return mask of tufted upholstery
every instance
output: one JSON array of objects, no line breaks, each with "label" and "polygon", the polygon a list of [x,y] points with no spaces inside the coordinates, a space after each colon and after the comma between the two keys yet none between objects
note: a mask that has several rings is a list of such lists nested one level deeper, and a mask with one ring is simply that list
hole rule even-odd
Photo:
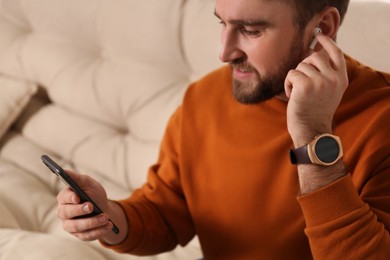
[{"label": "tufted upholstery", "polygon": [[[184,91],[190,83],[222,64],[218,61],[219,37],[219,26],[213,15],[214,2],[209,0],[18,0],[0,0],[0,76],[33,82],[39,85],[39,90],[10,130],[0,141],[0,228],[0,255],[6,255],[5,259],[44,259],[45,255],[41,253],[29,254],[33,249],[19,250],[18,245],[46,243],[47,259],[58,256],[74,259],[121,259],[126,257],[108,252],[95,243],[87,244],[76,242],[63,232],[55,215],[55,195],[62,186],[41,163],[39,157],[44,152],[56,157],[64,166],[88,173],[102,182],[111,198],[122,198],[144,182],[147,169],[156,159],[159,145],[168,118],[179,104]],[[390,28],[390,3],[367,1],[353,1],[338,40],[344,50],[368,64],[382,70],[390,71]],[[159,259],[195,259],[201,256],[197,243],[195,239],[187,248],[163,255]],[[57,253],[62,244],[63,248],[79,246],[73,258],[70,252]]]},{"label": "tufted upholstery", "polygon": [[[2,61],[0,67],[3,72],[17,77],[22,76],[36,82],[46,90],[52,104],[44,107],[23,126],[24,136],[53,153],[69,161],[105,176],[110,172],[112,181],[124,188],[129,188],[140,185],[144,179],[142,174],[156,155],[156,149],[164,129],[167,119],[179,103],[183,92],[189,83],[218,64],[217,56],[213,52],[207,60],[203,54],[191,52],[192,46],[200,42],[208,44],[197,36],[202,27],[197,23],[197,17],[182,17],[182,11],[192,6],[195,1],[190,2],[174,0],[157,1],[153,0],[134,1],[120,0],[113,4],[109,0],[105,1],[90,0],[81,2],[74,0],[65,1],[53,0],[26,1],[4,0],[2,4],[3,11],[1,30],[7,38],[1,42]],[[194,7],[202,9],[202,15],[212,12],[211,5],[204,2]],[[214,35],[208,41],[211,46],[218,35]],[[183,34],[188,41],[182,41]],[[60,133],[67,133],[59,138]]]}]

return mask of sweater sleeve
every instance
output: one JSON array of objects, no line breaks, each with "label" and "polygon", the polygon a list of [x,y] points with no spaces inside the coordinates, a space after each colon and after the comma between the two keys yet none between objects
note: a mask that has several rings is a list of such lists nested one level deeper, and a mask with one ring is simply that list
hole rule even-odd
[{"label": "sweater sleeve", "polygon": [[101,241],[104,246],[112,249],[118,252],[139,255],[149,255],[161,253],[171,250],[179,244],[184,246],[194,237],[195,233],[193,225],[182,190],[180,182],[178,159],[179,155],[178,150],[178,145],[180,134],[180,108],[169,121],[167,129],[161,145],[158,163],[153,166],[149,169],[147,182],[139,189],[134,192],[127,200],[116,201],[124,210],[128,221],[129,227],[127,238],[120,244],[112,246],[105,244]]},{"label": "sweater sleeve", "polygon": [[[390,219],[388,208],[390,204],[390,197],[388,192],[381,195],[378,194],[377,203],[373,203],[377,208],[373,208],[360,197],[353,183],[350,174],[335,182],[312,193],[299,197],[298,200],[302,208],[306,223],[306,227],[305,232],[309,239],[310,245],[314,259],[389,259],[390,255],[390,237],[389,233]],[[390,187],[388,176],[390,173],[388,170],[383,176],[384,183],[381,187]]]},{"label": "sweater sleeve", "polygon": [[318,190],[298,198],[306,223],[305,232],[309,240],[310,246],[314,259],[390,259],[390,141],[389,137],[390,127],[389,121],[390,109],[389,103],[390,97],[388,77],[380,73],[376,73],[363,67],[359,67],[352,77],[346,95],[348,100],[336,115],[338,122],[345,122],[344,126],[335,129],[345,142],[345,162],[350,174]]}]

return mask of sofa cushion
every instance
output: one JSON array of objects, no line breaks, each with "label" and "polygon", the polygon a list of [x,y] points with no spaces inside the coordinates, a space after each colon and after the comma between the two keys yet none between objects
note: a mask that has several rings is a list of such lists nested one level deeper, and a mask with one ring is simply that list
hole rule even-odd
[{"label": "sofa cushion", "polygon": [[44,87],[52,104],[39,110],[26,121],[21,132],[27,139],[72,163],[76,167],[98,177],[102,177],[128,188],[139,186],[144,182],[148,167],[156,160],[159,143],[165,128],[166,122],[181,101],[182,95],[189,83],[189,67],[181,52],[181,19],[184,0],[167,0],[161,1],[151,0],[135,1],[121,0],[115,1],[107,0],[69,1],[49,0],[25,1],[3,0],[0,11],[0,27],[5,33],[4,38],[0,40],[0,70],[8,74],[33,80]]},{"label": "sofa cushion", "polygon": [[[61,237],[49,234],[32,232],[13,229],[2,229],[2,236],[0,236],[0,246],[1,244],[0,253],[2,259],[13,260],[26,260],[49,259],[85,259],[102,260],[113,259],[114,256],[108,257],[103,255],[89,246],[87,244]],[[115,259],[121,259],[119,256]]]},{"label": "sofa cushion", "polygon": [[8,129],[15,121],[21,113],[37,90],[37,86],[35,84],[2,76],[0,76],[0,139],[2,138]]}]

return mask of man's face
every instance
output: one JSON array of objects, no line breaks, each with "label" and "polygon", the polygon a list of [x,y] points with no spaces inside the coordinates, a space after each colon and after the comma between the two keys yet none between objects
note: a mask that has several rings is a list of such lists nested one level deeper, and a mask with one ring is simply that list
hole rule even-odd
[{"label": "man's face", "polygon": [[246,104],[254,104],[284,93],[284,80],[289,70],[294,69],[305,56],[303,40],[303,35],[300,35],[293,22],[293,9],[279,1],[257,0],[216,0],[216,5],[215,14],[221,20],[222,28],[221,38],[222,46],[220,54],[220,59],[224,62],[229,62],[232,67],[233,81],[233,95],[240,102]]}]

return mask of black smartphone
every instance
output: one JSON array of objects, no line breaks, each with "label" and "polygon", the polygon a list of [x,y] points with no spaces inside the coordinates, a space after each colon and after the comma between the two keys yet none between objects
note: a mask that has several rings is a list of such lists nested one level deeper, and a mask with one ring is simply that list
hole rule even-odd
[{"label": "black smartphone", "polygon": [[[62,167],[61,167],[47,155],[42,155],[41,158],[42,162],[56,175],[68,186],[80,197],[80,203],[86,202],[90,202],[93,206],[93,212],[90,213],[86,215],[83,215],[76,218],[85,218],[95,216],[99,214],[104,213],[91,198],[80,188],[77,184],[65,171]],[[119,230],[117,226],[110,220],[113,224],[113,226],[112,230],[115,234],[119,234]]]}]

